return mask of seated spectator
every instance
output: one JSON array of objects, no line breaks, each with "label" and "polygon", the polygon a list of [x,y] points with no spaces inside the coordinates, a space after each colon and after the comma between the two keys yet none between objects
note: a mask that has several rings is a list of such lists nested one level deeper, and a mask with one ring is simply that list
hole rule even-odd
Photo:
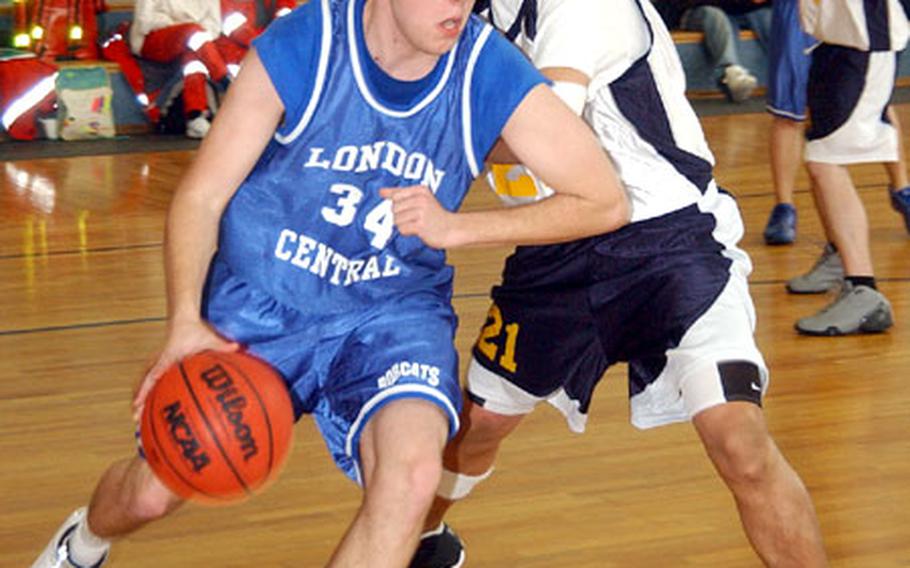
[{"label": "seated spectator", "polygon": [[718,84],[732,102],[741,102],[749,98],[757,84],[757,79],[740,61],[737,46],[739,40],[738,32],[743,29],[755,31],[762,46],[767,50],[771,19],[771,0],[653,0],[669,28],[700,32],[704,34],[703,44],[713,66]]},{"label": "seated spectator", "polygon": [[104,59],[118,64],[123,75],[133,92],[137,103],[142,109],[148,121],[153,125],[157,124],[160,117],[160,110],[156,103],[157,93],[150,93],[146,83],[146,79],[137,59],[132,53],[128,42],[130,26],[130,21],[124,21],[106,38],[101,43],[101,54]]},{"label": "seated spectator", "polygon": [[130,28],[130,43],[133,53],[143,58],[162,63],[168,63],[179,59],[182,65],[184,109],[186,121],[186,136],[193,138],[203,138],[209,130],[211,113],[209,109],[206,94],[207,77],[216,82],[227,81],[228,72],[226,63],[215,44],[216,38],[221,35],[221,12],[218,0],[136,0],[133,23]]},{"label": "seated spectator", "polygon": [[[184,86],[187,114],[187,136],[200,138],[208,129],[208,111],[204,102],[205,72],[220,73],[221,67],[217,60],[218,54],[223,61],[229,78],[233,79],[239,71],[240,64],[254,38],[263,32],[271,21],[287,14],[297,6],[297,0],[220,0],[221,31],[214,43],[218,53],[214,55],[205,43],[199,46],[199,60],[205,66],[208,62],[204,57],[215,60],[216,72],[207,66],[203,69],[198,65],[191,65]],[[132,36],[130,22],[124,22],[101,44],[102,54],[105,59],[118,63],[139,104],[152,124],[156,124],[161,116],[157,103],[158,93],[149,91],[145,74],[128,41]],[[186,46],[186,42],[178,41],[170,52],[163,53],[146,38],[142,46],[152,61],[169,62],[183,56],[182,52],[175,56],[181,45]],[[155,30],[148,34],[158,38],[171,34],[178,36],[178,40],[186,34],[187,26],[182,23]],[[209,17],[200,20],[208,25],[202,33],[207,33],[213,20]],[[160,2],[153,7],[166,11],[168,7]],[[151,9],[156,2],[144,2],[144,9]],[[194,33],[203,26],[190,26],[190,30]],[[206,6],[205,16],[211,16],[210,7]],[[191,57],[189,63],[198,59]]]}]

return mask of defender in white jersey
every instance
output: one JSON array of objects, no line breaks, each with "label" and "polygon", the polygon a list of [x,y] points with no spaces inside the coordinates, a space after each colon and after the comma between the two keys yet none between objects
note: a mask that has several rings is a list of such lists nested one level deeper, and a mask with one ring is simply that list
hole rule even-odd
[{"label": "defender in white jersey", "polygon": [[[897,65],[897,53],[906,46],[910,29],[907,13],[899,0],[864,2],[857,0],[799,0],[803,27],[822,43],[813,50],[807,91],[811,125],[806,134],[806,161],[819,214],[829,242],[821,258],[809,272],[790,281],[788,287],[824,292],[828,281],[843,275],[842,291],[833,302],[814,315],[799,319],[794,326],[802,334],[828,336],[882,332],[894,325],[890,301],[877,289],[871,254],[868,222],[864,208],[846,165],[867,162],[899,162],[898,132],[888,119],[887,108],[893,91]],[[904,215],[910,232],[910,188],[900,188],[890,192],[892,206]]]},{"label": "defender in white jersey", "polygon": [[[628,222],[628,206],[614,171],[589,130],[545,85],[545,78],[512,46],[471,13],[471,0],[312,0],[274,24],[257,39],[192,167],[178,186],[168,216],[166,242],[168,325],[165,346],[138,389],[133,403],[137,415],[160,373],[184,356],[204,349],[235,350],[241,343],[281,372],[298,416],[312,414],[338,467],[364,487],[363,503],[328,564],[347,567],[402,567],[411,558],[441,475],[443,444],[456,431],[461,400],[453,339],[456,320],[451,304],[452,270],[445,262],[446,247],[490,243],[552,243],[609,231]],[[102,476],[87,510],[81,508],[59,529],[33,567],[98,566],[104,562],[111,541],[169,513],[181,504],[139,456],[113,464]],[[500,137],[560,191],[551,199],[526,207],[455,214],[485,156]],[[565,146],[579,150],[570,156],[559,155]]]},{"label": "defender in white jersey", "polygon": [[[493,289],[489,317],[473,349],[460,434],[446,449],[443,482],[425,529],[437,528],[445,510],[490,474],[500,443],[537,404],[547,401],[564,413],[572,431],[583,431],[594,387],[610,364],[628,362],[632,423],[641,429],[691,419],[711,460],[734,496],[749,540],[764,562],[774,566],[824,566],[826,561],[817,519],[808,493],[769,435],[760,405],[769,374],[752,336],[755,317],[746,280],[751,268],[748,256],[736,246],[744,230],[735,200],[717,187],[712,175],[713,161],[698,120],[685,98],[685,78],[670,35],[648,0],[492,0],[489,16],[555,83],[554,89],[584,117],[615,164],[630,197],[633,223],[613,233],[560,245],[519,247],[506,263],[502,283]],[[549,190],[521,166],[493,166],[490,178],[496,190],[511,202],[534,200]],[[427,539],[441,551],[461,548],[451,531]],[[424,567],[446,566],[428,552],[411,566]],[[508,158],[507,143],[494,149],[493,160]]]}]

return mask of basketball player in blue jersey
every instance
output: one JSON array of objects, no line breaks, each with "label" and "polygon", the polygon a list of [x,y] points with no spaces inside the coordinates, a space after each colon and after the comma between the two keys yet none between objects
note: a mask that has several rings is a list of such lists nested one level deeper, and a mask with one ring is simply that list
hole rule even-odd
[{"label": "basketball player in blue jersey", "polygon": [[[137,390],[134,406],[137,415],[158,375],[178,359],[203,349],[236,350],[241,343],[283,374],[298,415],[312,413],[339,468],[365,488],[361,508],[327,564],[340,567],[402,567],[410,560],[441,475],[443,444],[457,430],[461,400],[453,338],[457,321],[450,304],[453,276],[442,249],[452,246],[504,243],[553,243],[611,230],[627,223],[628,205],[612,166],[587,127],[559,99],[521,53],[471,13],[471,0],[312,0],[273,25],[256,42],[196,158],[177,189],[167,218],[166,247],[168,322],[165,347]],[[114,464],[103,474],[87,509],[79,509],[60,529],[34,566],[100,566],[111,542],[171,512],[182,502],[159,482],[141,456]],[[500,137],[559,192],[551,199],[526,207],[455,214],[489,150]]]},{"label": "basketball player in blue jersey", "polygon": [[[770,566],[815,567],[827,565],[814,507],[805,486],[771,439],[762,412],[762,397],[768,385],[768,371],[753,339],[755,316],[747,285],[751,262],[737,244],[744,230],[735,200],[717,187],[712,175],[713,159],[695,114],[685,98],[685,80],[672,38],[648,0],[613,0],[609,3],[580,0],[491,0],[490,19],[554,81],[554,90],[586,120],[615,164],[632,203],[632,223],[615,232],[566,244],[518,248],[506,263],[501,284],[494,288],[487,321],[473,349],[460,434],[446,449],[442,483],[412,567],[453,566],[463,547],[453,532],[441,523],[445,510],[490,474],[501,442],[539,402],[547,401],[565,414],[571,430],[583,431],[594,388],[609,366],[628,361],[632,423],[642,429],[690,419],[718,473],[733,493],[747,537],[762,560]],[[549,193],[549,188],[520,166],[493,165],[490,184],[510,203],[531,201]],[[506,140],[494,158],[515,162]]]}]

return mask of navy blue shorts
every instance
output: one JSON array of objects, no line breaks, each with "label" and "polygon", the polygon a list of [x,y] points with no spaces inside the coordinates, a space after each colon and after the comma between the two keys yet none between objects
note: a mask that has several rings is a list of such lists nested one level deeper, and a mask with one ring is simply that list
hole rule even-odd
[{"label": "navy blue shorts", "polygon": [[[493,305],[485,327],[473,350],[474,359],[483,367],[537,397],[547,397],[562,387],[585,414],[596,383],[612,363],[636,361],[645,366],[659,366],[667,351],[677,346],[689,327],[708,310],[729,281],[731,260],[722,254],[723,246],[713,239],[714,218],[692,207],[625,227],[616,232],[568,244],[520,248],[507,261],[502,284],[492,290]],[[629,393],[635,395],[647,386],[647,381],[632,373]]]},{"label": "navy blue shorts", "polygon": [[468,374],[468,397],[490,411],[505,415],[522,415],[531,412],[539,402],[546,401],[563,412],[572,431],[583,432],[594,389],[608,367],[617,362],[629,362],[630,421],[638,428],[649,428],[689,419],[708,408],[737,400],[759,404],[768,384],[768,371],[754,341],[755,312],[748,291],[747,277],[752,267],[747,255],[736,245],[744,230],[735,200],[722,192],[709,192],[698,204],[652,219],[635,222],[613,233],[567,244],[518,249],[507,262],[501,285],[494,288],[490,313],[474,348]]}]

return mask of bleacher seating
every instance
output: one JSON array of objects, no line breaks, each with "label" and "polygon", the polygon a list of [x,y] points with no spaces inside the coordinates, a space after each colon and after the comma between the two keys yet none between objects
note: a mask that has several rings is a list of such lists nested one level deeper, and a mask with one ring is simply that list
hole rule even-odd
[{"label": "bleacher seating", "polygon": [[[714,79],[712,66],[708,60],[705,50],[702,44],[702,34],[698,32],[674,31],[673,35],[687,79],[687,88],[691,96],[722,96]],[[740,36],[739,48],[738,52],[743,66],[750,70],[759,79],[759,87],[766,87],[767,65],[767,55],[752,31],[741,31]]]},{"label": "bleacher seating", "polygon": [[[722,95],[714,81],[711,66],[707,60],[700,32],[673,32],[686,76],[689,94],[693,97],[721,97]],[[60,66],[85,65],[103,65],[110,73],[114,96],[113,108],[118,133],[136,133],[148,130],[148,125],[140,108],[136,103],[127,83],[115,64],[101,61],[97,62],[80,61],[76,62],[60,62]],[[752,32],[744,31],[740,34],[740,56],[744,65],[759,78],[759,89],[756,94],[761,94],[766,83],[767,59],[765,52]],[[132,0],[108,0],[109,11],[99,16],[99,33],[102,38],[123,21],[131,18]],[[900,60],[898,86],[910,86],[910,61],[904,56]],[[4,12],[9,12],[8,7],[0,0],[0,33],[4,28]]]},{"label": "bleacher seating", "polygon": [[[687,89],[691,97],[718,97],[722,96],[714,80],[712,67],[708,61],[702,42],[702,34],[697,32],[673,31],[673,35],[687,79]],[[742,64],[752,72],[758,79],[759,88],[756,94],[762,94],[767,84],[768,62],[766,52],[752,31],[741,31],[738,51]],[[905,57],[899,57],[898,86],[910,86],[910,61]]]}]

